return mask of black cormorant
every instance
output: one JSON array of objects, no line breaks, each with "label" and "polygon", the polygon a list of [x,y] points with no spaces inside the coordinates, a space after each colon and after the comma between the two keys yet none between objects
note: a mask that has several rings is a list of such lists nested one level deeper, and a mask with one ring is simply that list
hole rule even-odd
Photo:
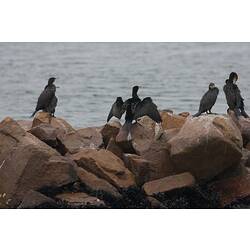
[{"label": "black cormorant", "polygon": [[240,89],[238,87],[236,83],[238,79],[238,77],[237,73],[233,72],[231,72],[229,77],[230,78],[226,80],[226,83],[223,88],[226,98],[229,109],[234,111],[237,117],[241,116],[241,115],[247,118],[249,117],[247,113],[245,112],[244,107],[244,100],[241,95]]},{"label": "black cormorant", "polygon": [[212,113],[211,110],[215,103],[216,102],[219,91],[219,90],[215,85],[214,83],[210,83],[209,85],[209,89],[203,96],[200,102],[199,110],[198,113],[195,114],[194,117],[197,117],[201,115],[201,114],[205,112],[210,114]]},{"label": "black cormorant", "polygon": [[112,106],[109,114],[107,120],[108,123],[109,121],[113,116],[119,119],[121,119],[122,116],[125,111],[123,104],[124,104],[122,97],[117,97],[116,101],[115,102]]},{"label": "black cormorant", "polygon": [[48,112],[53,115],[54,115],[55,111],[55,108],[57,104],[57,98],[55,95],[56,90],[56,86],[54,85],[54,81],[57,79],[53,77],[51,78],[49,78],[48,83],[45,87],[43,91],[40,95],[38,99],[36,108],[34,112],[31,117],[33,117],[39,110],[43,110],[44,112]]}]

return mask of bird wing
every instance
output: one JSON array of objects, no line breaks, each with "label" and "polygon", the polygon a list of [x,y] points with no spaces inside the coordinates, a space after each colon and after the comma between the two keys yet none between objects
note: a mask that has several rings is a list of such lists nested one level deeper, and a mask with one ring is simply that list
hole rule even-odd
[{"label": "bird wing", "polygon": [[125,111],[124,107],[123,106],[124,103],[123,102],[120,104],[119,105],[116,101],[112,106],[107,119],[107,121],[108,123],[110,119],[114,116],[119,119],[120,119]]},{"label": "bird wing", "polygon": [[217,98],[218,92],[219,91],[207,91],[203,96],[200,102],[200,106],[199,110],[200,112],[204,112],[207,111],[207,110],[212,108],[212,107],[215,103]]},{"label": "bird wing", "polygon": [[54,92],[49,90],[49,89],[46,88],[40,95],[38,99],[36,110],[45,109],[50,103],[54,95]]},{"label": "bird wing", "polygon": [[153,120],[158,123],[162,122],[161,116],[160,115],[157,109],[157,106],[155,105],[150,97],[146,97],[140,103],[139,102],[135,108],[134,117],[135,120],[143,116],[147,116],[151,118]]}]

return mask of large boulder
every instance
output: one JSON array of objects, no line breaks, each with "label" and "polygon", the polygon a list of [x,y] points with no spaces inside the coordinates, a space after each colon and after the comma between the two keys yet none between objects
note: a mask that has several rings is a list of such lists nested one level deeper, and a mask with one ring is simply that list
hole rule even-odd
[{"label": "large boulder", "polygon": [[230,167],[237,167],[240,162],[242,155],[242,146],[243,146],[241,134],[236,125],[226,116],[209,115],[195,118],[189,118],[185,123],[177,135],[172,138],[169,142],[171,146],[171,158],[175,166],[175,170],[180,173],[183,172],[189,172],[193,174],[197,180],[206,180],[211,179]]},{"label": "large boulder", "polygon": [[126,168],[122,160],[115,155],[109,151],[102,149],[98,151],[94,149],[81,149],[77,154],[72,155],[72,159],[76,162],[78,166],[83,168],[88,171],[93,173],[99,177],[106,180],[111,184],[118,188],[122,188],[126,189],[130,187],[135,186],[135,182],[133,174]]},{"label": "large boulder", "polygon": [[144,184],[143,187],[144,192],[149,196],[157,195],[163,193],[165,193],[180,189],[194,186],[195,182],[194,178],[191,174],[186,172],[178,175],[175,175],[155,180]]},{"label": "large boulder", "polygon": [[183,116],[183,114],[179,115],[174,114],[169,112],[163,111],[160,112],[160,113],[162,120],[162,126],[164,130],[176,128],[181,128],[184,124],[187,118],[187,116]]},{"label": "large boulder", "polygon": [[103,142],[102,136],[100,130],[101,132],[102,127],[88,127],[86,128],[82,128],[77,130],[77,133],[82,137],[84,141],[85,147],[94,148],[99,148],[102,146]]},{"label": "large boulder", "polygon": [[30,120],[17,120],[17,123],[26,131],[30,130],[32,127],[32,121]]},{"label": "large boulder", "polygon": [[28,191],[53,188],[59,188],[75,181],[77,177],[74,168],[74,162],[62,156],[56,151],[41,141],[31,134],[26,132],[17,122],[10,118],[5,118],[0,124],[0,194],[3,194],[0,203],[5,204],[11,207],[17,207]]},{"label": "large boulder", "polygon": [[116,199],[120,199],[121,197],[121,195],[115,187],[105,180],[98,177],[92,173],[87,171],[84,169],[80,167],[78,167],[77,166],[76,171],[81,183],[84,185],[87,190],[88,191],[94,194],[95,196],[106,194]]}]

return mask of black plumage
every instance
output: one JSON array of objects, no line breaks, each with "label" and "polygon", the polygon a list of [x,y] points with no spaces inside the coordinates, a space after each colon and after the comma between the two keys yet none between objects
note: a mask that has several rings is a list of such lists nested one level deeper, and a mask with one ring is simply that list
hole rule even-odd
[{"label": "black plumage", "polygon": [[122,116],[125,111],[123,104],[124,104],[122,97],[117,97],[116,101],[115,102],[112,106],[107,119],[107,122],[109,122],[109,121],[113,116],[119,119],[121,119]]},{"label": "black plumage", "polygon": [[56,91],[56,87],[54,84],[54,82],[56,78],[53,77],[48,80],[48,84],[45,87],[43,91],[40,95],[37,102],[36,108],[34,112],[31,117],[32,117],[40,110],[42,110],[49,113],[54,115],[56,106],[57,104],[57,98],[55,95]]},{"label": "black plumage", "polygon": [[230,110],[234,111],[237,117],[241,116],[241,115],[247,118],[249,117],[247,113],[245,111],[244,100],[242,96],[241,95],[240,89],[238,87],[236,83],[238,79],[238,77],[237,73],[233,72],[231,73],[230,74],[229,79],[226,80],[226,84],[224,85],[223,90],[225,94],[228,106]]},{"label": "black plumage", "polygon": [[194,117],[198,117],[199,116],[203,113],[205,113],[204,112],[212,114],[211,110],[215,103],[217,99],[218,93],[219,95],[219,90],[215,85],[214,83],[210,83],[209,85],[209,89],[203,96],[200,102],[199,110],[198,113],[195,114]]}]

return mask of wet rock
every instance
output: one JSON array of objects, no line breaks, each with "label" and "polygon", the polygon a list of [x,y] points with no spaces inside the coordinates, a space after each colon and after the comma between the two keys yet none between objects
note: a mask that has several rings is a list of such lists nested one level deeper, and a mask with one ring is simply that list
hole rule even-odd
[{"label": "wet rock", "polygon": [[76,171],[78,176],[81,182],[85,187],[85,188],[96,196],[97,196],[100,194],[104,193],[116,199],[120,199],[121,197],[121,195],[115,187],[105,180],[100,178],[93,174],[89,172],[82,168],[78,167],[77,166]]},{"label": "wet rock", "polygon": [[18,208],[26,209],[43,208],[57,208],[57,206],[56,202],[52,199],[36,191],[32,190],[28,191],[30,192],[27,192]]},{"label": "wet rock", "polygon": [[72,162],[66,158],[59,155],[59,153],[41,141],[31,134],[26,132],[17,122],[10,118],[7,118],[0,123],[0,193],[5,195],[1,202],[6,204],[10,207],[17,207],[23,199],[26,194],[29,190],[37,190],[45,187],[52,188],[57,188],[75,181],[77,177],[73,168],[75,162]]},{"label": "wet rock", "polygon": [[56,196],[55,198],[60,201],[63,205],[63,207],[72,208],[105,208],[107,207],[104,201],[92,196],[89,196],[88,194],[81,192],[77,193],[73,193],[67,192],[69,193],[63,193]]},{"label": "wet rock", "polygon": [[171,146],[171,160],[173,161],[175,168],[179,173],[187,171],[193,174],[197,180],[208,180],[216,176],[224,171],[228,168],[237,167],[240,162],[242,155],[242,139],[240,131],[230,119],[224,116],[210,115],[208,116],[203,116],[187,120],[177,135],[172,138],[169,142]]},{"label": "wet rock", "polygon": [[224,207],[228,205],[241,199],[248,198],[250,197],[250,174],[242,176],[238,176],[226,179],[220,181],[214,182],[211,186],[214,192],[218,193],[220,201],[220,206]]},{"label": "wet rock", "polygon": [[164,130],[175,128],[181,128],[184,124],[186,120],[186,118],[185,116],[177,115],[169,113],[170,112],[161,111],[160,113],[162,120],[162,126]]},{"label": "wet rock", "polygon": [[144,192],[149,196],[157,195],[161,193],[165,193],[179,189],[190,187],[194,186],[195,182],[195,180],[193,176],[189,173],[181,173],[183,174],[175,175],[155,180],[144,184],[143,187]]},{"label": "wet rock", "polygon": [[125,164],[132,173],[134,174],[137,185],[141,186],[142,185],[146,182],[152,180],[152,176],[154,177],[156,169],[155,168],[152,162],[149,161],[137,155],[131,154],[127,154],[125,155],[124,156],[124,160]]},{"label": "wet rock", "polygon": [[106,148],[108,144],[110,139],[113,138],[115,139],[117,136],[121,127],[121,126],[120,122],[116,121],[112,121],[106,124],[105,125],[101,130],[100,132],[101,132],[103,139],[103,141]]},{"label": "wet rock", "polygon": [[135,185],[134,177],[132,173],[126,168],[122,160],[115,155],[109,151],[102,149],[98,151],[94,149],[83,149],[71,157],[76,162],[78,166],[83,168],[88,171],[93,173],[99,177],[106,180],[111,184],[118,188],[128,188]]}]

